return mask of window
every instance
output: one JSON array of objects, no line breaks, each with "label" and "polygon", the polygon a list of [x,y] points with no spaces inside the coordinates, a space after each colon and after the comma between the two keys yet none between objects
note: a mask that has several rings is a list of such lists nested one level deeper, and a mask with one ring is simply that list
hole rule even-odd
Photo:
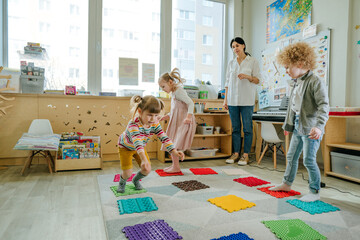
[{"label": "window", "polygon": [[115,37],[114,36],[114,30],[112,29],[105,29],[104,27],[103,32],[104,36],[111,38]]},{"label": "window", "polygon": [[195,16],[194,12],[190,11],[183,10],[179,10],[179,17],[178,17],[179,19],[190,20],[195,20]]},{"label": "window", "polygon": [[72,25],[69,27],[69,31],[70,35],[77,36],[78,36],[80,32],[80,28],[81,27]]},{"label": "window", "polygon": [[211,16],[203,16],[202,20],[202,24],[205,26],[213,26],[213,17]]},{"label": "window", "polygon": [[202,64],[208,65],[212,65],[212,56],[208,54],[202,54]]},{"label": "window", "polygon": [[70,68],[69,71],[69,78],[79,78],[79,69],[75,68]]},{"label": "window", "polygon": [[[8,67],[20,69],[20,59],[29,62],[34,62],[34,65],[45,68],[45,89],[65,89],[65,85],[75,85],[78,89],[83,88],[87,89],[88,57],[88,0],[76,0],[77,5],[71,4],[65,4],[68,2],[53,0],[29,0],[25,1],[8,1],[8,51],[6,52],[8,60]],[[24,48],[28,42],[36,42],[41,44],[41,47],[45,48],[46,52],[39,55],[28,54],[24,54]],[[42,12],[29,10],[36,5]],[[75,22],[77,27],[73,28]]]},{"label": "window", "polygon": [[70,47],[69,50],[69,56],[72,57],[79,57],[80,55],[80,48],[74,47]]},{"label": "window", "polygon": [[[159,75],[160,49],[160,6],[161,0],[157,0],[151,1],[147,0],[127,1],[126,5],[123,1],[103,0],[103,9],[111,9],[118,14],[103,14],[102,25],[103,32],[102,39],[102,70],[103,76],[101,89],[105,92],[115,92],[118,94],[126,89],[139,90],[143,90],[145,94],[156,94],[159,88],[156,80]],[[115,29],[114,33],[108,33],[108,29]]]},{"label": "window", "polygon": [[[117,92],[126,88],[145,90],[147,94],[155,93],[159,90],[155,79],[160,75],[160,41],[163,46],[161,56],[162,71],[170,71],[172,67],[178,67],[183,78],[187,79],[187,84],[192,84],[195,79],[201,79],[203,74],[212,74],[213,85],[220,86],[223,72],[224,25],[225,1],[201,0],[126,0],[122,1],[110,0],[98,0],[94,1],[84,0],[67,1],[49,0],[0,0],[1,3],[7,3],[7,14],[1,16],[8,16],[6,32],[0,32],[6,46],[2,44],[4,66],[19,69],[20,60],[24,60],[45,68],[45,89],[64,89],[66,85],[74,85],[80,89],[95,91],[112,91]],[[120,65],[120,59],[136,60],[135,64],[137,71],[136,80],[129,84],[119,81],[124,72],[119,71]],[[36,57],[24,53],[24,48],[28,42],[38,42],[47,52]],[[168,19],[171,14],[171,35],[160,36],[160,19]],[[167,9],[160,13],[160,6],[167,6],[168,1],[172,1],[172,9]],[[203,59],[203,53],[211,56]],[[162,33],[168,34],[168,30],[164,29]],[[151,80],[145,73],[151,73]],[[102,20],[97,20],[97,16],[102,16]],[[103,8],[96,8],[101,4]],[[103,40],[98,42],[99,37]],[[104,74],[106,68],[106,78]]]},{"label": "window", "polygon": [[174,52],[174,57],[179,58],[177,59],[190,60],[194,60],[195,58],[194,51],[186,49],[175,49]]},{"label": "window", "polygon": [[181,29],[178,29],[177,33],[177,37],[178,39],[189,40],[195,40],[195,32]]},{"label": "window", "polygon": [[[223,63],[224,29],[224,12],[225,4],[213,1],[193,0],[194,1],[184,0],[173,0],[172,6],[174,13],[180,13],[172,16],[172,44],[171,42],[172,52],[171,67],[180,69],[181,78],[187,79],[185,84],[190,85],[195,84],[195,79],[206,79],[212,83],[216,88],[220,89],[221,85]],[[184,20],[188,15],[189,18],[185,25]],[[209,6],[213,6],[213,8],[209,12]],[[212,46],[211,48],[203,46]]]},{"label": "window", "polygon": [[206,45],[211,46],[212,44],[212,36],[208,35],[203,35],[203,45]]},{"label": "window", "polygon": [[48,33],[50,30],[50,24],[45,22],[39,22],[39,32],[44,33]]},{"label": "window", "polygon": [[70,4],[70,15],[80,15],[80,7],[78,5]]},{"label": "window", "polygon": [[152,12],[152,21],[157,22],[161,21],[160,20],[160,13]]},{"label": "window", "polygon": [[205,82],[205,83],[209,81],[210,82],[212,82],[212,74],[209,74],[206,73],[202,74],[201,80]]},{"label": "window", "polygon": [[39,10],[48,10],[46,11],[50,10],[50,0],[39,0]]},{"label": "window", "polygon": [[113,69],[108,69],[104,68],[103,71],[103,77],[106,78],[113,78]]},{"label": "window", "polygon": [[160,41],[160,33],[154,33],[153,31],[152,36],[152,41]]},{"label": "window", "polygon": [[214,5],[215,4],[211,1],[205,0],[202,1],[203,6],[209,7],[213,7]]}]

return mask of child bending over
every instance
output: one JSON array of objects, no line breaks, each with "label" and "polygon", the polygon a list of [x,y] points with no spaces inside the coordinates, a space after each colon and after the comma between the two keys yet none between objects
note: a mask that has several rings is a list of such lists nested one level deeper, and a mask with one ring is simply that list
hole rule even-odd
[{"label": "child bending over", "polygon": [[121,135],[118,142],[119,150],[120,164],[122,171],[117,192],[124,193],[125,189],[126,181],[132,174],[133,170],[132,160],[133,156],[141,169],[135,176],[132,181],[138,191],[139,190],[143,189],[139,181],[150,173],[151,169],[151,165],[149,157],[145,149],[147,143],[152,135],[156,134],[163,144],[168,152],[182,159],[184,158],[184,154],[176,150],[174,145],[167,135],[163,131],[158,121],[158,117],[164,106],[163,102],[153,96],[147,96],[143,97],[137,96],[133,96],[131,100],[133,116],[132,120],[130,120],[125,130]]}]

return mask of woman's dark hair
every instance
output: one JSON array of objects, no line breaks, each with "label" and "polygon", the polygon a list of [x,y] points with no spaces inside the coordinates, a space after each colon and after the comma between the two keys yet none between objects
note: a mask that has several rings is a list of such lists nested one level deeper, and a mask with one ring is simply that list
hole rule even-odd
[{"label": "woman's dark hair", "polygon": [[244,49],[244,53],[247,55],[252,56],[247,52],[246,51],[246,45],[244,40],[240,37],[236,37],[232,39],[230,43],[230,47],[232,48],[232,44],[233,42],[237,42],[238,44],[245,45]]}]

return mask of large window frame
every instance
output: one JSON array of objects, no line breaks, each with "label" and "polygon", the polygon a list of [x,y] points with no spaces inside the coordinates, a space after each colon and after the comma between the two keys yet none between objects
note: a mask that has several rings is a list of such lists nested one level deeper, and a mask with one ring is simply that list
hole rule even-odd
[{"label": "large window frame", "polygon": [[[102,66],[101,64],[102,28],[102,0],[89,0],[88,28],[88,90],[94,93],[97,93],[101,91]],[[172,8],[172,1],[166,0],[161,0],[160,29],[160,57],[159,72],[167,72],[171,67],[171,58],[172,26],[171,24],[172,14],[176,14],[168,10]],[[7,0],[0,0],[0,11],[2,14],[2,18],[0,18],[0,52],[1,56],[0,61],[0,66],[8,67],[8,42],[7,35],[8,17]],[[233,5],[228,3],[235,0],[211,0],[209,1],[221,2],[225,4],[224,23],[224,43],[227,43],[229,36],[233,35],[234,31],[233,29],[228,29],[226,22],[229,22],[228,17],[229,7]],[[224,76],[228,57],[227,51],[223,51],[224,54],[223,59],[224,65],[222,68],[222,76]],[[224,78],[222,81],[222,87],[224,83]]]}]

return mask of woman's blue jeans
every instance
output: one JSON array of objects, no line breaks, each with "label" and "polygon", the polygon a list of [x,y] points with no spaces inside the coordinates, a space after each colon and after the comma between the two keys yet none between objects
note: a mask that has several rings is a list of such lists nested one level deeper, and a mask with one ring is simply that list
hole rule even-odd
[{"label": "woman's blue jeans", "polygon": [[303,163],[306,168],[308,172],[309,178],[309,187],[310,191],[314,193],[318,193],[320,189],[320,185],[321,181],[320,171],[316,161],[317,152],[320,146],[321,138],[317,140],[311,139],[310,140],[309,135],[302,135],[298,133],[298,117],[295,120],[295,128],[292,135],[288,152],[286,157],[288,162],[286,169],[283,179],[283,183],[291,186],[296,176],[297,171],[298,167],[298,162],[301,152],[303,152]]},{"label": "woman's blue jeans", "polygon": [[[253,123],[252,125],[253,106],[228,106],[233,131],[232,132],[232,140],[233,152],[241,153],[242,140],[241,133],[241,120],[242,120],[244,136],[244,153],[249,153],[251,149],[253,134]],[[240,116],[241,114],[241,118],[240,120]]]}]

